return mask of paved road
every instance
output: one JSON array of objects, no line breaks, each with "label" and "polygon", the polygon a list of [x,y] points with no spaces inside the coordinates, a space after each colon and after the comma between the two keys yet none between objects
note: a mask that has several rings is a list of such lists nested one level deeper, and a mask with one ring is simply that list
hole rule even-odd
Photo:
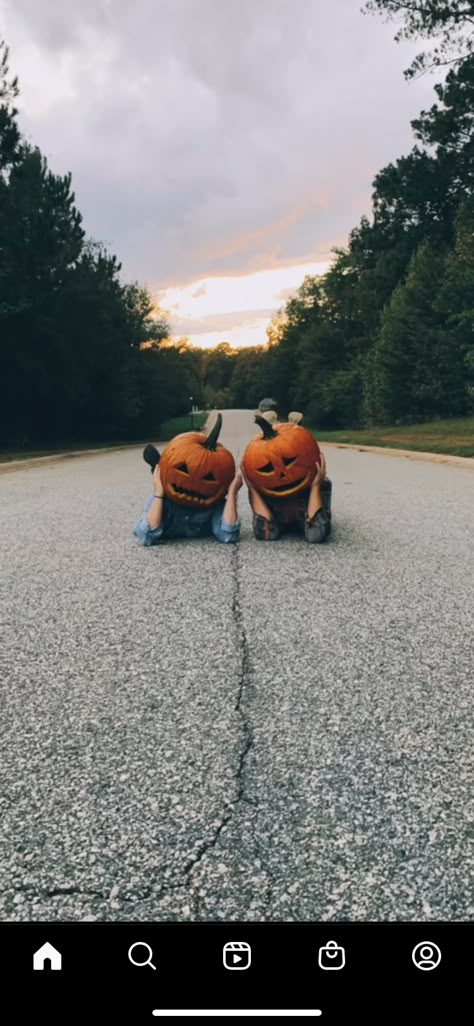
[{"label": "paved road", "polygon": [[[243,534],[240,546],[222,546],[211,540],[145,549],[136,546],[130,530],[147,494],[150,476],[138,450],[72,460],[0,476],[1,646],[0,916],[5,920],[290,919],[455,919],[473,917],[473,853],[469,841],[473,787],[472,651],[474,474],[467,469],[332,449],[327,457],[334,484],[335,534],[327,545],[312,548],[295,538],[268,545],[253,541],[246,499],[242,498]],[[232,410],[225,415],[226,442],[240,452],[252,431],[250,415]]]}]

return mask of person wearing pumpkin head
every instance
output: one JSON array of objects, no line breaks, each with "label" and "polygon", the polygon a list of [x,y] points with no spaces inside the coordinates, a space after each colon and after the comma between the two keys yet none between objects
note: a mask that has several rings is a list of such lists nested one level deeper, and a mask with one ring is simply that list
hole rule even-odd
[{"label": "person wearing pumpkin head", "polygon": [[326,475],[326,465],[325,458],[311,433],[294,421],[274,427],[264,416],[256,415],[255,420],[263,432],[249,443],[242,459],[242,472],[249,491],[249,499],[253,514],[253,531],[257,540],[274,541],[287,531],[297,530],[303,534],[306,541],[313,544],[324,542],[331,532],[331,506],[332,484]]},{"label": "person wearing pumpkin head", "polygon": [[152,444],[146,445],[142,455],[153,473],[153,491],[133,532],[141,545],[150,546],[175,538],[200,538],[212,535],[222,543],[234,543],[240,539],[240,526],[237,511],[237,495],[243,481],[239,471],[236,475],[234,460],[231,453],[217,441],[222,425],[222,415],[218,414],[208,434],[201,432],[187,432],[177,436],[166,446],[162,456]]}]

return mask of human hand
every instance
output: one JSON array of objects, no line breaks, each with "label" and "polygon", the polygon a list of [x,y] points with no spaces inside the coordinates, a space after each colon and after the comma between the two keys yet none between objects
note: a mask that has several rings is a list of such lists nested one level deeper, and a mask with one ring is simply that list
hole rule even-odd
[{"label": "human hand", "polygon": [[155,495],[162,496],[163,494],[163,487],[161,477],[159,464],[157,464],[153,473],[152,478],[154,491]]},{"label": "human hand", "polygon": [[326,475],[326,461],[323,453],[321,451],[320,456],[320,461],[316,465],[316,474],[313,480],[311,487],[319,487],[324,479]]},{"label": "human hand", "polygon": [[254,490],[252,485],[249,482],[246,476],[242,465],[241,464],[240,471],[241,477],[243,482],[247,487],[249,491],[250,492]]},{"label": "human hand", "polygon": [[229,494],[235,494],[239,491],[243,484],[243,478],[241,472],[237,471],[234,478],[229,487]]}]

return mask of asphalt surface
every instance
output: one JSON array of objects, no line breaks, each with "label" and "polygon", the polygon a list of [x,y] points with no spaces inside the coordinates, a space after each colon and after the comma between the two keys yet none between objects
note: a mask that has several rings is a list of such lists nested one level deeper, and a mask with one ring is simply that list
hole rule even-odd
[{"label": "asphalt surface", "polygon": [[[2,696],[0,782],[0,915],[3,920],[427,920],[474,918],[472,825],[473,815],[472,615],[474,606],[473,543],[474,473],[468,469],[328,448],[328,472],[333,481],[333,536],[327,544],[310,547],[296,537],[265,545],[253,539],[246,495],[239,493],[243,527],[240,545],[183,541],[148,549],[139,547],[130,533],[149,491],[150,476],[138,450],[78,458],[0,476],[0,671]],[[228,411],[223,439],[239,454],[254,430],[250,413]]]}]

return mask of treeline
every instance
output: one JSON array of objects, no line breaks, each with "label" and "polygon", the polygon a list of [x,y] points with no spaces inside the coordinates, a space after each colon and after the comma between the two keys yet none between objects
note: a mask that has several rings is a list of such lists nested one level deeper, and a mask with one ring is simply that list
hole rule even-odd
[{"label": "treeline", "polygon": [[[259,395],[268,394],[277,398],[281,410],[302,409],[316,426],[336,428],[461,416],[474,412],[474,35],[474,7],[471,0],[399,3],[394,0],[371,0],[366,9],[398,19],[398,39],[424,36],[434,48],[418,56],[406,73],[409,78],[432,67],[452,66],[443,83],[435,87],[436,103],[412,122],[415,142],[412,152],[384,168],[374,179],[372,212],[350,234],[347,248],[338,250],[327,275],[306,279],[297,293],[269,325],[269,345],[259,354],[235,356],[230,385],[230,405],[254,405]],[[247,391],[239,386],[247,380]]]},{"label": "treeline", "polygon": [[18,95],[18,81],[9,74],[7,46],[0,41],[0,449],[89,441],[157,438],[163,420],[189,411],[191,404],[206,407],[255,404],[261,396],[262,349],[234,350],[225,343],[209,351],[193,347],[185,340],[172,345],[166,319],[157,313],[150,294],[136,283],[123,284],[119,261],[102,246],[86,238],[69,177],[52,174],[42,153],[21,136],[15,102]]},{"label": "treeline", "polygon": [[474,7],[471,0],[399,3],[394,0],[372,0],[366,7],[398,20],[397,39],[425,37],[433,49],[418,56],[406,73],[408,79],[432,67],[452,66],[443,83],[435,86],[436,102],[412,123],[415,140],[412,152],[384,168],[374,179],[372,213],[351,232],[347,248],[336,251],[332,265],[325,276],[306,279],[297,293],[271,323],[265,350],[227,354],[228,380],[223,389],[230,406],[253,406],[263,394],[275,396],[282,412],[301,408],[316,426],[336,428],[461,416],[474,412],[474,35]]},{"label": "treeline", "polygon": [[39,149],[29,144],[20,134],[15,103],[18,93],[18,81],[9,75],[7,47],[0,40],[0,447],[87,440],[136,438],[155,433],[164,417],[189,409],[189,393],[186,383],[176,381],[178,354],[166,347],[162,352],[159,341],[168,337],[168,325],[155,313],[150,295],[136,284],[123,284],[117,258],[86,238],[69,177],[53,175]]},{"label": "treeline", "polygon": [[[371,218],[363,217],[323,277],[306,279],[296,295],[270,323],[267,347],[236,350],[224,343],[212,350],[195,349],[185,341],[171,345],[168,325],[143,287],[123,283],[117,258],[86,238],[69,177],[52,174],[43,155],[20,135],[15,104],[19,85],[9,75],[7,47],[0,42],[0,448],[63,442],[157,438],[162,420],[188,411],[192,402],[201,407],[255,407],[262,395],[274,395],[282,412],[300,408],[316,426],[333,428],[466,415],[474,410],[474,55],[462,31],[466,0],[451,0],[451,6],[414,2],[408,8],[406,34],[442,35],[431,61],[436,65],[452,59],[453,38],[466,48],[436,91],[436,103],[412,123],[416,142],[411,152],[382,170],[375,178]],[[393,0],[371,0],[369,7],[399,17],[399,5]],[[407,73],[427,65],[423,54]],[[456,31],[446,36],[449,17]]]},{"label": "treeline", "polygon": [[406,73],[408,79],[432,67],[452,66],[443,83],[435,86],[436,102],[412,123],[415,140],[413,151],[382,170],[374,180],[372,213],[351,232],[347,247],[337,251],[327,275],[306,279],[297,293],[270,324],[266,349],[233,352],[221,346],[213,355],[214,370],[209,399],[217,405],[254,406],[263,395],[274,395],[282,412],[300,408],[317,427],[336,428],[461,416],[474,412],[474,48],[472,0],[399,3],[394,0],[372,0],[366,7],[398,20],[397,39],[425,37],[433,49],[418,56]]},{"label": "treeline", "polygon": [[307,278],[297,294],[271,325],[269,350],[263,356],[269,372],[269,390],[282,404],[304,408],[317,425],[337,428],[369,423],[404,422],[466,415],[474,408],[474,56],[449,73],[445,83],[436,87],[437,102],[413,123],[416,141],[413,151],[382,170],[375,178],[372,215],[351,232],[348,248],[338,251],[329,272],[319,279]]}]

